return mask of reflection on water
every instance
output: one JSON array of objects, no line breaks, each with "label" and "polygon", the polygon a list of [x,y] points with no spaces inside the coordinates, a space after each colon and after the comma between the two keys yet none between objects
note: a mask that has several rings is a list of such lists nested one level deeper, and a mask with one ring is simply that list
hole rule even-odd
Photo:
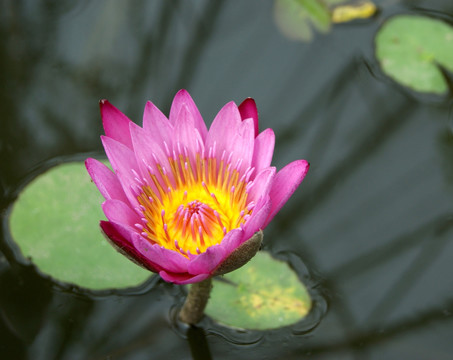
[{"label": "reflection on water", "polygon": [[[316,36],[311,44],[301,44],[284,38],[272,20],[273,1],[256,0],[243,3],[204,0],[195,2],[157,0],[128,2],[90,1],[52,3],[8,0],[0,4],[1,60],[0,191],[2,211],[14,200],[16,187],[43,161],[66,155],[101,150],[101,126],[97,101],[106,97],[140,123],[142,103],[150,98],[167,112],[174,92],[187,87],[208,122],[228,98],[238,102],[250,95],[257,101],[262,128],[272,127],[277,135],[274,163],[279,167],[295,158],[307,158],[312,167],[303,185],[265,232],[265,248],[276,254],[289,251],[301,258],[315,278],[318,291],[326,298],[325,315],[314,329],[291,327],[277,331],[253,334],[253,341],[239,341],[248,337],[235,332],[235,339],[205,318],[200,328],[182,336],[171,322],[172,307],[185,295],[182,289],[155,279],[138,293],[117,293],[95,296],[62,288],[40,276],[33,267],[19,263],[4,238],[0,243],[0,353],[14,359],[100,359],[109,356],[115,359],[181,358],[249,359],[300,358],[306,355],[322,359],[380,359],[385,358],[450,359],[453,348],[451,343],[453,299],[451,278],[453,197],[451,169],[451,99],[422,98],[401,88],[380,74],[373,53],[373,34],[387,17],[395,13],[420,11],[452,21],[452,1],[376,1],[382,13],[365,23],[334,26],[328,35]],[[3,217],[2,234],[8,221]]]}]

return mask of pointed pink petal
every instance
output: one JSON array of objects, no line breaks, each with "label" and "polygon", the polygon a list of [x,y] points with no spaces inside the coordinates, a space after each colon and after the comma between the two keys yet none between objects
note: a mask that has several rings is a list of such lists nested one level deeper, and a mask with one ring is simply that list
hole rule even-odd
[{"label": "pointed pink petal", "polygon": [[174,143],[176,152],[184,155],[187,153],[192,164],[196,163],[196,158],[197,148],[203,145],[203,141],[199,132],[194,126],[194,119],[187,106],[183,105],[180,109],[177,122],[174,127],[174,133],[175,141]]},{"label": "pointed pink petal", "polygon": [[136,193],[132,190],[132,186],[137,187],[135,176],[132,170],[139,174],[139,168],[135,159],[135,155],[132,150],[121,143],[109,137],[101,136],[101,139],[108,158],[114,171],[117,176],[128,199],[133,208],[138,207],[139,205],[136,197]]},{"label": "pointed pink petal", "polygon": [[114,248],[135,263],[151,271],[155,272],[159,272],[161,268],[151,262],[145,257],[136,249],[132,245],[131,241],[127,240],[129,239],[131,234],[131,230],[129,231],[124,227],[118,224],[113,223],[106,221],[101,221],[100,226],[108,238],[109,241]]},{"label": "pointed pink petal", "polygon": [[256,201],[262,196],[269,193],[271,189],[274,179],[276,171],[276,167],[269,167],[262,170],[258,173],[253,181],[252,185],[247,189],[248,197],[248,201]]},{"label": "pointed pink petal", "polygon": [[163,144],[164,140],[167,144],[170,148],[171,142],[171,138],[173,134],[173,128],[168,120],[165,116],[152,102],[148,101],[145,107],[143,118],[143,129],[147,132],[154,142]]},{"label": "pointed pink petal", "polygon": [[182,89],[175,96],[172,103],[169,118],[170,122],[174,127],[178,121],[178,116],[182,107],[186,106],[191,114],[194,120],[194,125],[202,137],[203,141],[206,139],[207,131],[206,125],[195,103],[190,95],[186,90]]},{"label": "pointed pink petal", "polygon": [[251,165],[254,143],[254,138],[253,119],[247,119],[242,121],[237,107],[234,102],[230,102],[223,107],[214,119],[207,136],[205,149],[209,149],[215,146],[217,159],[219,162],[224,151],[227,159],[232,152],[231,162],[232,166],[236,166],[236,162],[242,158],[241,170],[244,170]]},{"label": "pointed pink petal", "polygon": [[181,284],[179,285],[195,283],[205,280],[211,276],[208,274],[200,274],[195,276],[190,274],[186,274],[172,273],[163,270],[159,272],[159,274],[163,280],[176,284]]},{"label": "pointed pink petal", "polygon": [[242,120],[249,118],[252,118],[254,123],[254,133],[255,137],[257,137],[259,133],[258,114],[257,107],[255,101],[251,98],[247,98],[238,107]]},{"label": "pointed pink petal", "polygon": [[131,209],[128,205],[121,201],[117,200],[106,200],[102,205],[104,213],[109,221],[130,226],[130,227],[134,228],[135,224],[141,223],[141,220],[137,213]]},{"label": "pointed pink petal", "polygon": [[105,199],[117,199],[126,202],[128,201],[126,196],[120,183],[116,175],[105,165],[99,161],[92,158],[88,158],[85,163],[87,170],[95,184]]},{"label": "pointed pink petal", "polygon": [[264,226],[266,226],[283,206],[301,183],[309,169],[309,163],[304,160],[297,160],[287,165],[276,174],[270,194],[272,204],[272,208]]},{"label": "pointed pink petal", "polygon": [[252,165],[258,173],[262,169],[270,166],[272,159],[274,149],[275,139],[275,135],[272,129],[266,129],[257,136],[255,140],[253,156]]},{"label": "pointed pink petal", "polygon": [[[137,184],[145,184],[151,187],[151,189],[158,195],[158,191],[150,175],[150,169],[151,173],[156,175],[159,181],[162,181],[156,164],[156,160],[161,159],[165,159],[166,162],[168,158],[164,155],[160,146],[163,143],[156,144],[144,129],[132,122],[131,121],[129,130],[131,135],[137,166],[139,170],[136,170],[139,180],[134,179]],[[166,166],[166,163],[161,166]]]},{"label": "pointed pink petal", "polygon": [[106,100],[101,100],[100,103],[101,117],[103,122],[103,126],[105,131],[105,135],[125,145],[130,148],[132,148],[132,144],[131,139],[129,132],[129,127],[130,119],[119,110],[111,104]]},{"label": "pointed pink petal", "polygon": [[164,144],[153,141],[148,135],[148,133],[138,126],[131,126],[130,129],[135,154],[136,162],[139,168],[139,172],[143,178],[145,178],[147,182],[156,193],[157,195],[158,192],[150,177],[150,170],[157,178],[161,184],[165,184],[163,182],[157,165],[160,165],[166,171],[169,176],[170,180],[174,185],[173,177],[168,159],[168,156],[162,146]]},{"label": "pointed pink petal", "polygon": [[241,117],[236,105],[234,102],[229,102],[221,109],[214,119],[209,130],[206,141],[206,150],[216,145],[217,154],[221,155],[224,150],[227,152],[227,157],[232,150],[231,139],[233,139],[241,124]]},{"label": "pointed pink petal", "polygon": [[253,155],[254,147],[254,139],[253,119],[246,119],[242,121],[242,122],[236,137],[232,139],[232,146],[235,152],[232,158],[232,162],[233,166],[239,158],[242,162],[240,169],[244,171],[252,166]]}]

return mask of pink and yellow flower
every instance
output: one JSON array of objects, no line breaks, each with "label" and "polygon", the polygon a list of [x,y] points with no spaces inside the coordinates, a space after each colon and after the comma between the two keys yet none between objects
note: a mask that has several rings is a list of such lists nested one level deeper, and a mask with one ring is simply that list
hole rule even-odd
[{"label": "pink and yellow flower", "polygon": [[94,182],[104,197],[103,210],[108,220],[100,223],[102,230],[119,250],[141,266],[158,273],[166,281],[181,284],[198,282],[213,276],[231,254],[255,234],[265,228],[293,193],[308,172],[309,164],[304,160],[296,160],[277,172],[271,165],[275,139],[273,129],[267,129],[259,133],[257,109],[253,99],[246,99],[239,107],[233,102],[226,104],[219,112],[208,130],[193,100],[184,89],[175,94],[168,119],[153,103],[148,102],[144,110],[143,127],[138,126],[105,99],[100,102],[101,114],[106,135],[101,137],[108,158],[114,171],[93,158],[86,159],[86,167]]}]

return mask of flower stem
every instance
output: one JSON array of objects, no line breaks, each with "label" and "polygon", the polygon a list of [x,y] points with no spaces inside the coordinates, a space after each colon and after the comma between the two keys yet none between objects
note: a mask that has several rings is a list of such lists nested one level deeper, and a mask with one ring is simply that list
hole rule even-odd
[{"label": "flower stem", "polygon": [[212,282],[211,278],[209,278],[200,282],[192,284],[190,290],[183,306],[179,315],[179,319],[184,322],[188,324],[195,324],[200,321],[202,317],[209,298],[212,287]]}]

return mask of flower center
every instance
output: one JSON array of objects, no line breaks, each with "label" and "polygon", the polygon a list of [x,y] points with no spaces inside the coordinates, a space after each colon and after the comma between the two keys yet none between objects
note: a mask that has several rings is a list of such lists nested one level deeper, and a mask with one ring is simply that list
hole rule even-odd
[{"label": "flower center", "polygon": [[161,165],[155,166],[159,173],[153,173],[149,167],[152,184],[143,184],[137,198],[143,215],[143,224],[137,225],[142,231],[142,235],[148,238],[150,242],[158,244],[168,249],[175,250],[186,256],[198,254],[205,252],[207,248],[219,244],[227,233],[231,230],[242,226],[249,217],[254,207],[254,202],[247,203],[247,190],[251,183],[249,179],[253,171],[252,167],[240,174],[240,162],[234,166],[222,156],[218,167],[216,157],[202,158],[198,153],[191,163],[189,156],[177,155],[169,158],[171,174]]}]

